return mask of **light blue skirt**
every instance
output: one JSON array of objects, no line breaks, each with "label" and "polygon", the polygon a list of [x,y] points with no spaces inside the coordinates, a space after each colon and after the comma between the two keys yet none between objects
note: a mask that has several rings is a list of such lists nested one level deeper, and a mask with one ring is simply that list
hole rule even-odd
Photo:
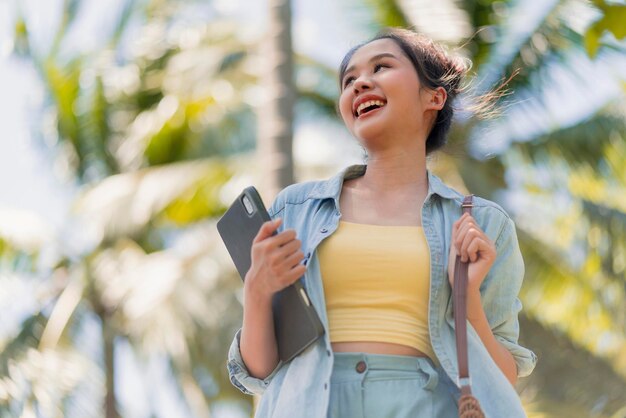
[{"label": "light blue skirt", "polygon": [[330,400],[327,418],[458,418],[458,405],[448,386],[440,377],[440,373],[445,373],[442,369],[436,368],[432,360],[426,357],[419,357],[357,353],[335,353],[333,371],[330,384]]}]

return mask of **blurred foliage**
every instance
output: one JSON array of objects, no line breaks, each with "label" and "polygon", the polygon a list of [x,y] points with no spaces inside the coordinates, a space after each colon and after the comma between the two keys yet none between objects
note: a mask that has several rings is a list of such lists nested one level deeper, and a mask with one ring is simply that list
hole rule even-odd
[{"label": "blurred foliage", "polygon": [[[149,392],[160,382],[147,381],[150,363],[165,361],[189,416],[205,417],[222,401],[233,401],[251,411],[250,399],[232,387],[225,372],[226,349],[241,320],[240,282],[218,239],[214,220],[255,173],[255,162],[250,156],[256,140],[254,107],[263,99],[257,76],[262,58],[255,55],[257,39],[243,38],[239,25],[216,18],[190,24],[186,16],[194,1],[151,0],[143,3],[127,0],[104,46],[87,54],[69,54],[63,46],[84,2],[66,0],[60,25],[49,50],[41,53],[31,47],[28,19],[15,17],[14,54],[31,59],[45,85],[47,104],[43,112],[42,143],[53,144],[58,168],[80,188],[74,207],[84,245],[78,254],[68,251],[40,220],[4,213],[0,215],[0,266],[0,303],[27,293],[32,301],[19,328],[0,336],[0,416],[36,416],[99,417],[104,414],[92,406],[104,404],[115,370],[111,355],[122,346],[130,346]],[[521,341],[539,354],[538,368],[530,378],[520,380],[518,388],[531,417],[588,416],[614,418],[623,416],[626,400],[626,170],[624,75],[624,6],[613,2],[573,0],[541,2],[501,1],[426,2],[415,0],[348,0],[341,6],[362,11],[356,25],[373,33],[383,26],[411,26],[447,43],[474,62],[467,99],[493,89],[519,69],[501,102],[502,116],[490,122],[461,116],[452,133],[448,150],[432,159],[432,168],[451,185],[500,202],[515,218],[527,270],[521,296],[524,304]],[[337,71],[303,55],[296,55],[299,109],[315,109],[314,117],[336,118]],[[622,90],[611,96],[597,86],[613,76]],[[437,17],[437,25],[420,27],[415,13]],[[558,118],[562,107],[577,117],[567,121]],[[471,33],[461,37],[447,30],[463,26]],[[133,24],[139,28],[128,38],[126,29]],[[157,416],[158,402],[151,402],[152,414]]]},{"label": "blurred foliage", "polygon": [[626,36],[626,10],[626,5],[622,4],[607,3],[605,0],[593,0],[593,4],[601,11],[601,17],[590,26],[585,34],[585,46],[591,57],[595,57],[600,46],[602,37],[606,32],[610,32],[617,40],[623,40]]},{"label": "blurred foliage", "polygon": [[373,19],[378,25],[386,27],[406,26],[407,18],[399,2],[384,0],[366,0],[365,4],[371,8],[373,15]]},{"label": "blurred foliage", "polygon": [[[115,398],[113,375],[121,373],[113,359],[123,340],[130,345],[146,371],[149,364],[163,358],[172,375],[183,405],[194,416],[210,416],[212,404],[231,399],[249,406],[251,401],[230,385],[226,370],[226,349],[241,320],[238,279],[219,243],[213,220],[229,204],[228,183],[251,171],[248,154],[253,148],[253,103],[258,92],[252,47],[239,37],[236,25],[221,20],[190,25],[183,23],[186,4],[173,2],[159,6],[127,1],[107,43],[100,49],[84,54],[69,54],[63,47],[83,1],[66,1],[61,23],[49,50],[40,55],[29,48],[28,20],[20,18],[16,27],[16,53],[27,54],[44,81],[48,102],[44,110],[42,137],[45,144],[55,144],[56,165],[80,187],[73,211],[87,244],[78,255],[57,247],[54,256],[36,268],[38,250],[57,244],[53,237],[38,243],[32,252],[24,241],[13,245],[2,235],[0,253],[9,269],[22,277],[31,275],[35,284],[34,306],[23,319],[18,334],[2,336],[0,362],[0,416],[25,416],[36,411],[44,416],[115,416],[126,414]],[[28,234],[27,222],[21,220],[0,230],[22,238]],[[125,38],[126,26],[140,22],[139,35],[131,41]],[[84,335],[100,327],[99,336],[87,343]],[[159,382],[145,382],[150,391]],[[92,405],[107,405],[101,412]],[[154,415],[159,407],[158,403],[151,406]]]}]

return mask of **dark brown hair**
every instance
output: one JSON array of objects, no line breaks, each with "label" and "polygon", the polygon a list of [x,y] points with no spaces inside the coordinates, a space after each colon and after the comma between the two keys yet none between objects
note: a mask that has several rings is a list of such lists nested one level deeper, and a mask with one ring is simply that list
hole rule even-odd
[{"label": "dark brown hair", "polygon": [[371,39],[350,49],[341,62],[339,73],[339,80],[340,86],[350,60],[356,51],[363,46],[380,39],[391,39],[398,45],[406,56],[412,63],[423,86],[432,89],[443,87],[447,93],[447,99],[442,109],[438,111],[436,119],[426,141],[426,155],[443,147],[447,140],[446,136],[450,128],[454,112],[453,105],[457,96],[462,90],[462,83],[465,75],[471,67],[471,61],[449,55],[445,49],[428,37],[410,30],[397,28],[390,28],[380,33]]}]

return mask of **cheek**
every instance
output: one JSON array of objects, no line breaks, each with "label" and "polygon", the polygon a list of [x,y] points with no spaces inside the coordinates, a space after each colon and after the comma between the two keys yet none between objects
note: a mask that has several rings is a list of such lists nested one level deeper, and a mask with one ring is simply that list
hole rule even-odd
[{"label": "cheek", "polygon": [[403,118],[409,118],[413,120],[417,118],[421,115],[423,106],[420,97],[419,91],[416,89],[398,88],[395,92],[394,96],[396,100],[392,104],[394,108],[394,113]]},{"label": "cheek", "polygon": [[352,110],[352,101],[350,95],[347,93],[341,93],[339,100],[339,110],[344,123],[348,123],[353,119]]}]

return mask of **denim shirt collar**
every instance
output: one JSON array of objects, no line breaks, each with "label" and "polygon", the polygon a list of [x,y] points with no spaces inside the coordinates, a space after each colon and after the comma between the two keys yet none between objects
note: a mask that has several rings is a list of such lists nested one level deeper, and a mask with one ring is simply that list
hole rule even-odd
[{"label": "denim shirt collar", "polygon": [[[317,183],[309,194],[309,197],[322,199],[331,198],[338,202],[344,180],[348,180],[362,176],[366,171],[368,165],[358,164],[346,168],[328,180]],[[433,193],[443,198],[453,199],[459,198],[460,194],[446,185],[436,176],[427,169],[428,183],[428,193],[426,199],[427,201]]]}]

